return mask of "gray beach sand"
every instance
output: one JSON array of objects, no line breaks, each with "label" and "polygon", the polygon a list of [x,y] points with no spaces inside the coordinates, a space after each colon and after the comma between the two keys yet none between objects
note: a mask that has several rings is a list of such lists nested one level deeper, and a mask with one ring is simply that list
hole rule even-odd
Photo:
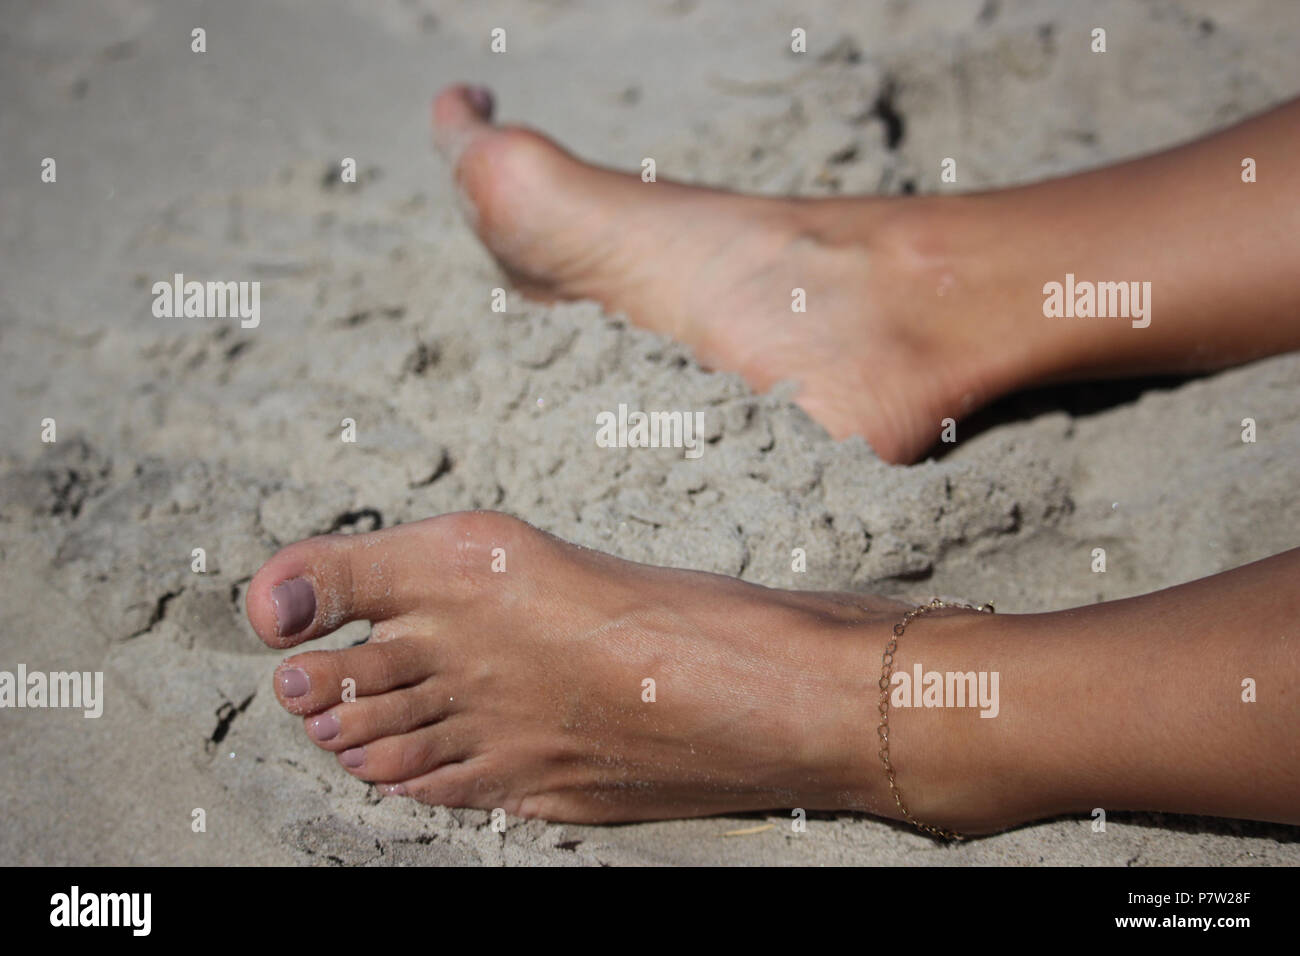
[{"label": "gray beach sand", "polygon": [[[503,118],[541,127],[585,157],[630,170],[652,155],[660,176],[773,194],[967,190],[1038,179],[1177,143],[1296,95],[1300,5],[1287,2],[835,2],[793,19],[775,2],[492,2],[232,0],[218,4],[109,0],[99,3],[9,3],[0,32],[0,353],[4,426],[0,431],[0,669],[104,671],[105,707],[97,721],[70,710],[0,710],[0,863],[662,864],[1298,864],[1296,828],[1143,814],[1113,814],[1102,834],[1086,818],[1051,821],[951,848],[869,817],[821,815],[795,834],[788,813],[599,828],[515,821],[501,835],[483,814],[387,800],[341,771],[275,703],[269,678],[281,655],[262,647],[243,618],[243,592],[253,571],[280,546],[310,534],[386,527],[454,509],[504,509],[565,538],[636,560],[711,570],[770,585],[993,599],[1001,611],[1038,611],[1139,594],[1300,546],[1300,354],[1193,380],[1077,387],[1013,398],[967,426],[942,459],[904,468],[883,464],[860,439],[835,444],[791,403],[789,387],[757,397],[736,377],[701,371],[683,349],[586,303],[541,307],[512,295],[505,315],[490,311],[491,289],[507,284],[461,220],[445,166],[429,149],[429,98],[441,85],[464,78],[493,85]],[[623,403],[642,409],[702,409],[709,443],[697,462],[673,450],[607,450],[593,444],[595,414]],[[197,279],[261,281],[261,323],[153,317],[151,285],[178,272]],[[959,184],[939,182],[939,160],[958,158]],[[1092,27],[1108,29],[1108,53],[1087,51]],[[791,28],[808,30],[808,54],[789,52]],[[488,52],[489,31],[507,29],[508,53]],[[366,636],[356,623],[327,642],[340,647]],[[337,181],[344,157],[357,160],[358,183]],[[807,550],[807,574],[789,570],[793,547]],[[190,52],[192,28],[207,30],[207,53]],[[339,441],[342,418],[357,421],[357,443]],[[57,160],[57,182],[41,182],[42,158]],[[1095,547],[1107,549],[1107,573],[1090,571]],[[1245,417],[1258,422],[1258,442],[1240,440]],[[57,443],[40,441],[44,418],[57,422]],[[777,826],[749,836],[722,835],[767,821]],[[205,549],[207,573],[191,571],[193,549]],[[194,809],[206,811],[206,833],[191,832]]]}]

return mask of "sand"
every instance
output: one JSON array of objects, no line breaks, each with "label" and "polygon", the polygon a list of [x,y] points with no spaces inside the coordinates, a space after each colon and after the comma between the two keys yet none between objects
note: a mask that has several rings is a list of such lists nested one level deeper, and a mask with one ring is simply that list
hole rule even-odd
[{"label": "sand", "polygon": [[[788,386],[757,397],[736,377],[702,371],[682,348],[585,303],[545,307],[511,296],[506,314],[490,312],[491,290],[506,283],[461,221],[446,169],[428,148],[428,99],[444,83],[467,78],[492,84],[505,120],[533,122],[592,159],[632,170],[653,155],[661,176],[776,194],[962,190],[1027,181],[1175,143],[1293,96],[1300,7],[1290,3],[1088,3],[1086,12],[1049,2],[827,3],[794,20],[775,3],[709,4],[318,2],[230,0],[223,3],[14,3],[1,26],[0,341],[5,428],[0,431],[0,669],[104,671],[106,708],[98,721],[67,710],[0,710],[0,863],[663,864],[1297,864],[1296,828],[1148,814],[1113,814],[1103,835],[1086,818],[1049,821],[950,849],[890,823],[849,815],[818,815],[796,834],[786,812],[607,828],[512,821],[503,835],[482,814],[386,800],[340,771],[275,704],[269,680],[280,655],[261,646],[242,616],[243,589],[277,547],[309,534],[386,527],[448,510],[503,509],[566,538],[636,560],[704,569],[776,586],[854,589],[924,599],[935,593],[994,600],[1002,611],[1037,611],[1144,593],[1297,546],[1300,356],[1281,356],[1201,379],[1080,386],[1012,398],[967,425],[941,459],[902,469],[881,463],[862,440],[835,443],[792,404]],[[623,403],[642,409],[703,409],[709,445],[697,462],[673,450],[603,450],[592,443],[595,414]],[[151,284],[180,272],[197,279],[261,281],[261,324],[153,317]],[[938,181],[943,156],[959,157],[958,186]],[[1087,53],[1088,32],[1106,26],[1108,53]],[[488,53],[488,32],[506,26],[508,53]],[[808,30],[809,54],[788,52],[792,27]],[[336,181],[342,158],[357,160],[357,184]],[[366,636],[358,623],[326,642],[340,647]],[[790,571],[791,548],[807,550],[807,574]],[[207,29],[207,53],[189,50],[193,27]],[[1257,419],[1258,442],[1241,442],[1242,418]],[[45,156],[57,159],[57,183],[40,182]],[[41,443],[41,419],[56,419],[57,442]],[[1107,549],[1107,573],[1090,571],[1094,547]],[[743,837],[721,834],[769,821],[777,827]],[[357,442],[339,441],[343,418],[357,421]],[[207,572],[191,571],[193,548],[205,550]],[[205,810],[206,832],[191,831],[194,809]]]}]

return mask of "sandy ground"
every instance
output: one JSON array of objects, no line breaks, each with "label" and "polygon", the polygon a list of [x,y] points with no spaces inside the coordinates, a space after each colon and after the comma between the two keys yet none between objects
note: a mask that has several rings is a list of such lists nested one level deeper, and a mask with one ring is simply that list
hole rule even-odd
[{"label": "sandy ground", "polygon": [[[798,835],[783,814],[598,828],[517,822],[494,834],[482,814],[385,800],[341,772],[274,703],[269,678],[280,655],[262,648],[242,617],[243,591],[254,569],[280,545],[316,532],[365,529],[476,506],[506,510],[565,537],[633,559],[707,569],[773,585],[991,597],[1003,611],[1035,611],[1143,593],[1300,545],[1295,473],[1300,454],[1300,356],[1285,356],[1198,380],[1071,388],[1010,399],[967,428],[943,460],[905,468],[883,465],[861,441],[833,443],[780,393],[756,398],[737,378],[700,371],[680,348],[586,304],[489,311],[490,289],[505,282],[459,219],[455,196],[428,143],[428,99],[445,82],[468,78],[493,84],[504,118],[545,127],[582,154],[626,169],[653,155],[662,176],[772,193],[940,191],[939,158],[959,156],[961,190],[1024,181],[1175,143],[1295,95],[1300,5],[1289,2],[834,2],[792,18],[778,3],[419,2],[9,2],[0,29],[0,289],[0,442],[0,669],[105,671],[107,707],[98,721],[67,710],[0,711],[0,863],[352,863],[1297,864],[1296,828],[1156,815],[1113,815],[1104,835],[1080,819],[1052,821],[948,849],[895,825],[848,815],[817,817]],[[703,409],[711,445],[695,463],[673,451],[599,450],[592,441],[594,413],[618,406]],[[262,282],[262,323],[153,318],[150,285],[173,275]],[[1108,28],[1109,53],[1088,53],[1088,30]],[[767,818],[779,826],[749,837],[721,835]],[[336,182],[341,158],[357,159],[359,183]],[[791,27],[809,31],[808,55],[789,53]],[[508,54],[488,53],[488,32],[507,28]],[[790,572],[790,548],[807,549],[808,573]],[[1092,548],[1108,549],[1108,573],[1090,572]],[[355,445],[338,440],[343,417],[359,422]],[[1240,421],[1258,420],[1259,442],[1242,444]],[[208,53],[190,52],[193,27],[207,29]],[[888,147],[888,115],[902,118],[902,140]],[[45,156],[57,159],[57,183],[40,182]],[[39,441],[45,417],[57,420],[57,443]],[[189,569],[194,547],[209,556],[205,575]],[[206,810],[207,832],[190,832],[193,809]],[[355,624],[332,640],[342,646],[366,634]]]}]

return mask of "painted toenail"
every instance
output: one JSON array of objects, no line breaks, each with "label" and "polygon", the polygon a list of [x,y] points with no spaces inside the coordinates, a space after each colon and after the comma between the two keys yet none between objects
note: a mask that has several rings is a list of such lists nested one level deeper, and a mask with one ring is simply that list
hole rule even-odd
[{"label": "painted toenail", "polygon": [[406,794],[406,788],[402,783],[390,784],[381,785],[380,789],[384,796],[401,796]]},{"label": "painted toenail", "polygon": [[494,97],[488,88],[481,86],[469,86],[465,92],[466,98],[475,111],[485,120],[490,119],[494,108]]},{"label": "painted toenail", "polygon": [[333,739],[339,734],[341,727],[338,718],[332,714],[326,714],[314,719],[309,726],[309,732],[313,739],[323,742]]},{"label": "painted toenail", "polygon": [[310,625],[316,614],[316,601],[312,585],[306,579],[296,578],[278,585],[270,591],[277,619],[277,632],[281,637],[298,633]]},{"label": "painted toenail", "polygon": [[360,747],[343,751],[340,755],[340,760],[345,767],[354,769],[360,767],[364,760],[364,748]]},{"label": "painted toenail", "polygon": [[310,688],[310,679],[306,672],[300,668],[295,667],[282,671],[279,675],[279,684],[282,695],[287,698],[296,698],[305,695]]}]

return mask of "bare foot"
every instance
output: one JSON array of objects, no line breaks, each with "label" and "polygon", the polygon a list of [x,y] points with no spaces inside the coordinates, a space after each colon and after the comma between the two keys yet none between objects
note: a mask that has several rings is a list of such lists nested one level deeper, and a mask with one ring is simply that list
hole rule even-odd
[{"label": "bare foot", "polygon": [[[342,651],[311,651],[288,658],[276,672],[275,691],[286,710],[303,717],[306,733],[354,776],[430,804],[505,810],[513,815],[579,822],[631,821],[773,808],[858,809],[898,818],[878,760],[876,685],[883,647],[902,606],[861,596],[773,590],[714,575],[644,566],[568,544],[503,514],[478,512],[447,515],[373,534],[314,538],[284,548],[257,573],[247,594],[248,616],[261,639],[277,648],[318,638],[352,619],[373,621],[371,641]],[[944,824],[970,826],[1022,809],[990,787],[963,749],[958,727],[904,725],[906,741],[895,743],[895,763],[905,769],[914,811]],[[937,619],[926,623],[935,654],[946,629]],[[347,680],[355,681],[355,702],[343,699]]]},{"label": "bare foot", "polygon": [[[457,180],[467,197],[467,213],[478,235],[525,294],[545,300],[591,298],[691,347],[706,366],[738,372],[758,391],[784,379],[800,383],[797,401],[836,438],[862,434],[886,461],[912,462],[936,440],[946,417],[958,419],[1015,384],[1009,368],[1017,343],[976,322],[958,307],[960,294],[971,300],[968,277],[949,267],[944,228],[923,215],[898,216],[900,201],[885,199],[803,200],[759,198],[659,181],[655,183],[583,163],[535,131],[491,124],[492,98],[486,89],[457,86],[441,92],[434,104],[435,142],[454,165]],[[807,312],[792,312],[792,290],[804,289]]]}]

